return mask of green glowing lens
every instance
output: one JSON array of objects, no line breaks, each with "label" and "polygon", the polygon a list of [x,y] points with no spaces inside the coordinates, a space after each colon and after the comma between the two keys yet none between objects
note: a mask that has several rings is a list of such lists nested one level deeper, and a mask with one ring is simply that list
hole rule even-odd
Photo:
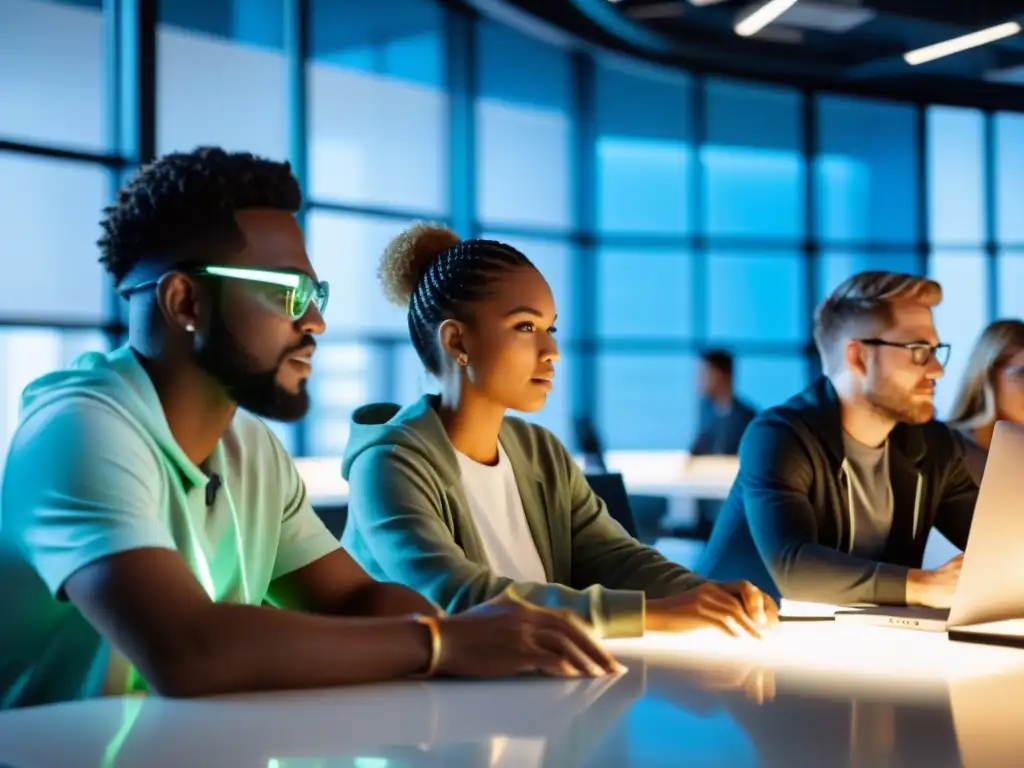
[{"label": "green glowing lens", "polygon": [[305,315],[312,302],[321,314],[325,311],[329,296],[329,285],[325,282],[318,282],[308,275],[295,272],[267,270],[239,267],[209,266],[201,268],[201,273],[213,276],[279,286],[286,289],[284,293],[285,310],[292,320],[297,320]]}]

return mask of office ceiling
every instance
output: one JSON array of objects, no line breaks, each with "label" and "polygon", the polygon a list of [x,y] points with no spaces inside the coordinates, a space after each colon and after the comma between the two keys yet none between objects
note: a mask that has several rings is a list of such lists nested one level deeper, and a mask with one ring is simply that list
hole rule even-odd
[{"label": "office ceiling", "polygon": [[588,40],[697,70],[737,75],[753,75],[813,87],[828,87],[925,101],[1024,109],[1024,34],[914,67],[903,61],[904,52],[1009,21],[1024,22],[1024,0],[800,0],[774,22],[752,37],[741,37],[732,30],[737,18],[762,1],[739,0],[514,0],[515,6]]}]

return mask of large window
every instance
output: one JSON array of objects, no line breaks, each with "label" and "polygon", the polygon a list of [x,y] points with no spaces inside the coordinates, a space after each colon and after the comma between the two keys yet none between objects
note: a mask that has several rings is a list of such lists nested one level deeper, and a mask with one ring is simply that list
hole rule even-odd
[{"label": "large window", "polygon": [[571,224],[571,75],[568,56],[563,50],[496,23],[482,21],[477,26],[477,78],[478,94],[476,104],[477,158],[477,216],[484,224],[490,226],[511,225],[567,230]]},{"label": "large window", "polygon": [[708,336],[716,343],[733,343],[746,341],[798,343],[806,338],[809,308],[805,300],[804,281],[805,262],[801,254],[777,254],[754,251],[713,251],[710,255],[707,289],[708,303]]},{"label": "large window", "polygon": [[814,179],[816,187],[815,211],[816,235],[823,240],[838,243],[884,243],[913,245],[917,242],[919,194],[915,169],[915,111],[910,105],[822,95],[817,101],[819,137]]},{"label": "large window", "polygon": [[23,141],[97,151],[107,150],[106,93],[104,87],[104,26],[101,0],[85,2],[59,2],[55,0],[3,0],[0,4],[0,90],[0,137]]},{"label": "large window", "polygon": [[155,62],[114,22],[132,18],[127,0],[8,0],[0,2],[0,70],[13,75],[0,79],[0,224],[6,236],[0,268],[0,348],[6,376],[0,386],[0,450],[15,426],[21,387],[38,374],[119,340],[123,311],[97,258],[98,221],[118,182],[145,158],[128,150],[167,152],[211,144],[293,161],[307,200],[298,216],[314,266],[333,291],[311,385],[313,408],[303,424],[272,426],[292,452],[337,456],[347,444],[352,411],[370,401],[408,402],[438,387],[411,349],[405,309],[386,302],[376,272],[388,240],[419,219],[457,225],[463,234],[507,241],[527,254],[549,282],[557,305],[561,356],[555,386],[543,411],[525,416],[551,429],[574,448],[573,418],[591,417],[609,449],[684,449],[693,441],[698,409],[697,364],[701,350],[720,347],[735,354],[737,393],[761,409],[780,403],[804,387],[815,366],[811,332],[813,308],[850,274],[871,269],[925,273],[941,281],[946,297],[935,313],[940,337],[954,346],[937,405],[944,416],[976,337],[995,316],[1024,316],[1024,217],[1018,214],[1024,194],[1024,113],[912,104],[686,72],[608,52],[577,49],[541,28],[434,0],[168,0],[157,5]]},{"label": "large window", "polygon": [[689,305],[694,294],[693,277],[694,259],[690,253],[672,248],[630,248],[606,246],[598,251],[598,295],[597,330],[601,338],[620,340],[641,339],[684,340],[693,338],[693,313]]},{"label": "large window", "polygon": [[0,478],[11,438],[18,424],[23,391],[33,379],[69,364],[83,352],[105,350],[110,343],[104,328],[114,319],[115,306],[108,278],[97,258],[101,210],[109,203],[119,159],[111,158],[114,118],[107,74],[114,52],[108,48],[108,26],[101,0],[11,0],[0,3],[0,108],[0,139],[13,143],[0,152],[0,229],[4,234],[0,255]]},{"label": "large window", "polygon": [[1024,206],[1024,162],[1024,113],[1002,113],[995,116],[995,131],[993,153],[995,159],[996,209],[995,236],[1001,243],[1024,249],[1024,216],[1021,211]]},{"label": "large window", "polygon": [[596,67],[595,117],[597,133],[595,152],[598,191],[596,217],[597,227],[601,233],[643,233],[657,235],[689,234],[693,229],[692,212],[693,158],[690,80],[679,73],[632,64],[617,58],[600,57]]},{"label": "large window", "polygon": [[102,209],[109,199],[109,174],[103,168],[95,165],[0,153],[0,228],[5,234],[0,265],[0,314],[35,320],[50,318],[101,323],[106,317],[109,299],[106,289],[107,277],[99,262],[95,244],[100,232],[98,224]]},{"label": "large window", "polygon": [[606,447],[621,450],[680,450],[691,442],[696,432],[698,412],[696,398],[691,394],[697,386],[697,360],[692,354],[658,355],[622,352],[602,354],[598,367],[599,387],[598,421]]},{"label": "large window", "polygon": [[805,235],[804,194],[805,161],[802,154],[801,101],[799,92],[713,78],[706,85],[707,141],[699,151],[704,168],[705,214],[703,229],[709,236],[742,236],[761,239],[796,239]]},{"label": "large window", "polygon": [[157,136],[159,152],[189,151],[199,145],[218,145],[230,150],[243,150],[277,159],[286,159],[288,152],[287,70],[283,39],[284,0],[176,0],[158,3],[160,17],[157,45]]},{"label": "large window", "polygon": [[616,57],[598,57],[595,70],[594,114],[596,141],[592,150],[597,184],[593,219],[601,241],[593,255],[596,292],[593,335],[599,340],[596,373],[598,428],[607,447],[615,449],[651,447],[679,449],[691,439],[696,417],[695,386],[696,365],[691,346],[695,337],[695,262],[691,237],[697,227],[694,204],[697,199],[692,80],[677,72],[638,64]]},{"label": "large window", "polygon": [[377,0],[313,0],[311,7],[312,60],[308,66],[310,105],[310,197],[355,205],[420,212],[430,216],[444,216],[448,210],[447,147],[448,112],[442,10],[430,0],[389,0],[386,6]]},{"label": "large window", "polygon": [[986,238],[986,185],[984,179],[984,122],[980,111],[945,107],[930,107],[927,114],[928,139],[927,148],[928,171],[929,239],[936,247],[955,246],[979,246]]}]

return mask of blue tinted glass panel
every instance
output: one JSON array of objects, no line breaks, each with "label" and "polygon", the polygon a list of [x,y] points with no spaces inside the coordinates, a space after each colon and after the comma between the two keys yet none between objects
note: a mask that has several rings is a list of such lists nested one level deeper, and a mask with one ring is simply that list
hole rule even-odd
[{"label": "blue tinted glass panel", "polygon": [[706,199],[704,229],[708,234],[775,238],[798,238],[804,236],[804,182],[805,164],[801,154],[801,100],[798,92],[764,86],[754,86],[714,79],[707,83],[707,142],[701,148]]},{"label": "blue tinted glass panel", "polygon": [[314,360],[313,373],[309,382],[311,406],[306,422],[310,456],[341,456],[348,441],[351,415],[356,408],[367,403],[390,399],[386,390],[387,359],[384,348],[359,343],[326,341],[319,344]]},{"label": "blue tinted glass panel", "polygon": [[995,145],[994,149],[996,182],[996,238],[1006,244],[1024,245],[1024,179],[1024,113],[1004,113],[995,115]]},{"label": "blue tinted glass panel", "polygon": [[916,241],[918,194],[915,164],[915,112],[913,106],[834,96],[823,96],[818,99],[819,153],[815,159],[816,209],[816,230],[819,238],[841,242],[877,242],[910,243]]},{"label": "blue tinted glass panel", "polygon": [[0,135],[10,139],[102,151],[107,148],[105,116],[104,21],[101,8],[34,0],[3,0],[0,4],[0,74]]},{"label": "blue tinted glass panel", "polygon": [[216,145],[232,150],[243,150],[277,159],[286,159],[288,150],[287,66],[283,46],[283,0],[186,0],[160,4],[157,49],[157,132],[159,152],[188,151],[199,145]]},{"label": "blue tinted glass panel", "polygon": [[776,255],[722,251],[709,253],[707,302],[708,310],[708,335],[715,342],[743,341],[800,342],[804,340],[809,323],[809,309],[806,305],[805,272],[805,258],[799,254]]},{"label": "blue tinted glass panel", "polygon": [[307,248],[318,277],[330,283],[331,299],[326,312],[327,338],[337,333],[348,334],[354,332],[391,333],[404,338],[408,337],[407,308],[391,304],[385,297],[377,275],[381,255],[389,242],[413,223],[397,219],[312,210],[307,219]]},{"label": "blue tinted glass panel", "polygon": [[98,331],[67,331],[52,329],[12,329],[0,329],[0,360],[3,360],[3,374],[0,378],[0,479],[10,443],[17,427],[22,393],[26,386],[36,379],[50,372],[68,367],[81,354],[94,351],[106,351],[109,347],[106,337]]},{"label": "blue tinted glass panel", "polygon": [[572,288],[572,247],[566,242],[516,236],[511,238],[503,235],[483,233],[482,237],[507,243],[524,253],[543,275],[552,291],[554,297],[557,314],[557,337],[563,341],[574,336],[573,320],[574,310]]},{"label": "blue tinted glass panel", "polygon": [[746,354],[739,356],[735,362],[734,377],[735,389],[739,397],[743,399],[760,410],[781,404],[804,389],[808,383],[808,362],[803,356],[763,356]]},{"label": "blue tinted glass panel", "polygon": [[997,279],[998,317],[1007,317],[1024,318],[1024,271],[1024,249],[1018,250],[1006,250],[999,253],[997,259]]},{"label": "blue tinted glass panel", "polygon": [[0,229],[3,233],[0,263],[0,316],[24,318],[57,318],[99,322],[109,317],[111,281],[100,262],[95,244],[101,232],[99,225],[101,210],[109,201],[111,173],[101,166],[11,153],[0,153]]},{"label": "blue tinted glass panel", "polygon": [[598,335],[607,338],[636,337],[670,339],[688,338],[692,336],[693,258],[690,253],[671,250],[645,250],[605,247],[598,251],[599,277],[598,318]]},{"label": "blue tinted glass panel", "polygon": [[975,110],[947,107],[929,107],[927,114],[927,155],[929,184],[928,195],[929,239],[937,245],[950,244],[980,244],[986,239],[986,225],[985,217],[986,199],[983,169],[984,165],[984,124],[982,114]]},{"label": "blue tinted glass panel", "polygon": [[570,69],[568,56],[564,50],[495,23],[483,21],[477,24],[478,96],[476,105],[478,217],[487,224],[506,223],[568,229],[571,217],[570,148],[572,138]]},{"label": "blue tinted glass panel", "polygon": [[599,386],[598,428],[608,450],[683,450],[687,448],[697,428],[697,360],[691,355],[655,355],[603,354],[598,357]]},{"label": "blue tinted glass panel", "polygon": [[443,10],[430,0],[393,0],[385,4],[371,0],[313,0],[311,12],[312,59],[307,66],[310,100],[310,193],[311,197],[443,216],[448,211],[448,100],[444,59]]},{"label": "blue tinted glass panel", "polygon": [[947,415],[961,381],[973,344],[990,319],[987,301],[986,257],[983,253],[935,252],[929,258],[929,276],[941,284],[943,291],[943,301],[934,311],[935,323],[939,338],[952,346],[944,378],[937,387],[936,406],[939,419]]},{"label": "blue tinted glass panel", "polygon": [[689,108],[691,81],[680,74],[626,62],[617,58],[603,57],[598,59],[596,74],[596,107],[597,121],[596,170],[598,183],[597,228],[605,232],[626,232],[683,234],[691,231],[691,193],[693,172],[692,119]]},{"label": "blue tinted glass panel", "polygon": [[847,278],[859,272],[876,270],[917,274],[921,273],[920,267],[921,259],[914,253],[893,253],[889,254],[875,253],[869,254],[830,250],[823,252],[819,260],[818,280],[816,303],[820,303]]}]

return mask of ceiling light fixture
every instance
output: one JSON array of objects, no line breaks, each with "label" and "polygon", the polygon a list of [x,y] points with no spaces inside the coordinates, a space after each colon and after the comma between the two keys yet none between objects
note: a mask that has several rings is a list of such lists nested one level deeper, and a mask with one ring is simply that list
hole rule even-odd
[{"label": "ceiling light fixture", "polygon": [[748,37],[753,35],[760,31],[796,4],[797,0],[769,0],[756,8],[745,14],[737,21],[734,27],[735,33],[741,36]]},{"label": "ceiling light fixture", "polygon": [[987,44],[1008,37],[1018,34],[1022,31],[1022,26],[1016,22],[1007,22],[1002,24],[904,53],[904,58],[907,63],[914,66]]}]

